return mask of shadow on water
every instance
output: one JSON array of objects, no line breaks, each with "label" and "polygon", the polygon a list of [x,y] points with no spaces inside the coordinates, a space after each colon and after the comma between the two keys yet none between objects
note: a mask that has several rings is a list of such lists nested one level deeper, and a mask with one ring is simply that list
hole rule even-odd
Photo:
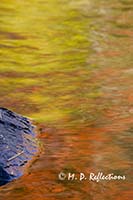
[{"label": "shadow on water", "polygon": [[[131,130],[132,120],[131,115],[133,111],[131,107],[132,101],[132,59],[133,41],[132,37],[133,33],[132,25],[133,21],[132,10],[133,5],[131,0],[116,0],[108,1],[88,0],[71,1],[65,0],[35,1],[29,0],[17,1],[16,2],[1,0],[0,5],[0,21],[1,25],[0,36],[1,43],[0,55],[1,59],[0,66],[0,106],[8,108],[16,112],[34,119],[39,129],[41,139],[45,149],[34,161],[27,170],[29,171],[21,178],[0,188],[0,200],[15,200],[26,200],[30,198],[40,200],[78,199],[89,200],[124,200],[131,199]],[[86,174],[102,172],[106,174],[112,173],[117,175],[126,176],[126,180],[117,180],[94,182],[96,181],[59,181],[58,174],[61,171],[79,174],[81,172]]]}]

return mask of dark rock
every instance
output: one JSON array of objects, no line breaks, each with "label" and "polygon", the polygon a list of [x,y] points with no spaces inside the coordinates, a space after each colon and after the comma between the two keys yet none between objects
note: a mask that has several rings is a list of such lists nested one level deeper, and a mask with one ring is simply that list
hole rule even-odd
[{"label": "dark rock", "polygon": [[35,141],[35,137],[34,128],[28,119],[5,108],[0,108],[0,185],[4,185],[10,181],[19,177],[23,174],[23,169],[25,164],[30,160],[37,150],[37,146]]}]

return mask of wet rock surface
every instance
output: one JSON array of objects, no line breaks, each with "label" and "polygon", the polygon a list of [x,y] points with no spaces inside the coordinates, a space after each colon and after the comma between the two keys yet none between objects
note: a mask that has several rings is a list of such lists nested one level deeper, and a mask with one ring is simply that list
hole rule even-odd
[{"label": "wet rock surface", "polygon": [[25,165],[32,157],[35,153],[37,149],[36,146],[34,128],[31,123],[27,118],[13,112],[5,108],[0,108],[0,186],[5,184],[16,178],[20,177],[23,173],[23,169]]}]

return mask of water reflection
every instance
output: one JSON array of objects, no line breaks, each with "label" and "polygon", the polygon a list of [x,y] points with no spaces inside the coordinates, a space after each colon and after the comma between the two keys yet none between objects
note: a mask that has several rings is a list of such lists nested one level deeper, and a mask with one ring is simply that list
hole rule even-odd
[{"label": "water reflection", "polygon": [[[114,199],[130,199],[130,194],[129,189],[131,184],[130,180],[131,150],[131,127],[132,121],[131,117],[132,111],[131,107],[132,99],[131,77],[132,55],[132,2],[113,0],[110,2],[94,0],[72,1],[63,0],[37,1],[26,0],[13,2],[2,0],[0,4],[1,18],[1,29],[0,34],[1,44],[0,57],[1,55],[0,70],[0,102],[1,106],[9,108],[22,114],[33,118],[40,130],[40,137],[45,146],[45,150],[34,162],[30,167],[27,174],[18,180],[4,187],[0,191],[0,198],[10,200],[15,198],[23,200],[32,199],[44,200],[46,199],[55,200],[64,198],[69,199],[99,200]],[[58,173],[63,170],[73,172],[82,172],[86,173],[103,171],[105,173],[125,174],[127,177],[126,181],[112,182],[108,182],[104,181],[99,183],[91,182],[69,182],[65,181],[61,182],[58,179]]]}]

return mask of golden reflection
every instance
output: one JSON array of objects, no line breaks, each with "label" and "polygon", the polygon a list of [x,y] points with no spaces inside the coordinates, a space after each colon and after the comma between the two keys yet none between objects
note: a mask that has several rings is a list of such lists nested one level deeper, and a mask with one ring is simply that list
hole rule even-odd
[{"label": "golden reflection", "polygon": [[[132,81],[131,77],[132,55],[133,46],[131,41],[132,31],[132,4],[130,0],[113,0],[108,2],[104,0],[100,1],[96,0],[48,0],[0,0],[0,21],[1,25],[0,36],[0,107],[6,107],[33,119],[38,127],[39,136],[44,146],[41,150],[40,154],[29,167],[23,177],[5,186],[0,188],[0,199],[3,200],[26,200],[32,198],[32,200],[56,200],[61,199],[86,200],[90,200],[94,199],[103,200],[109,199],[114,200],[120,200],[130,199],[130,192],[126,191],[130,188],[131,142],[131,128],[132,120],[131,115],[132,111],[131,107],[132,101]],[[98,184],[94,182],[60,182],[58,179],[58,174],[61,170],[88,173],[92,171],[96,172],[101,171],[105,173],[118,173],[126,175],[128,178],[123,182],[102,182]]]}]

